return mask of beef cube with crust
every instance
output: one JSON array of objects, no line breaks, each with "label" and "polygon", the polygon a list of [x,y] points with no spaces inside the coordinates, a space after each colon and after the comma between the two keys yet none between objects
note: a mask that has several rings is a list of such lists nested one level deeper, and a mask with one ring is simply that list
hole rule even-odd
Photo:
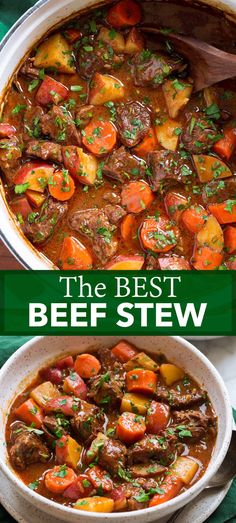
[{"label": "beef cube with crust", "polygon": [[182,410],[180,409],[188,408],[195,405],[199,405],[205,403],[206,399],[206,393],[201,391],[193,391],[190,393],[183,394],[179,393],[174,389],[170,390],[165,387],[159,386],[161,387],[157,387],[156,393],[155,393],[157,400],[169,404],[173,409],[177,409]]},{"label": "beef cube with crust", "polygon": [[81,144],[81,136],[79,131],[78,131],[70,114],[61,107],[53,105],[52,109],[46,114],[41,118],[41,123],[42,133],[47,136],[60,143],[60,144],[79,145]]},{"label": "beef cube with crust", "polygon": [[175,152],[167,150],[157,150],[149,153],[147,161],[149,168],[147,179],[153,191],[157,191],[164,185],[173,180],[178,182],[180,181],[184,183],[189,181],[194,175],[191,164],[187,154],[180,152]]},{"label": "beef cube with crust", "polygon": [[106,160],[104,164],[103,170],[103,174],[108,177],[116,180],[123,183],[133,180],[139,179],[145,177],[145,162],[139,160],[132,155],[130,153],[123,145],[118,149],[114,150],[111,154]]},{"label": "beef cube with crust", "polygon": [[105,262],[116,253],[118,245],[117,240],[114,236],[117,226],[119,220],[125,215],[125,211],[119,206],[106,205],[103,210],[95,208],[82,211],[76,211],[69,217],[69,224],[72,229],[77,231],[86,236],[92,241],[94,253],[101,262]]},{"label": "beef cube with crust", "polygon": [[16,171],[20,166],[20,160],[22,156],[22,146],[21,139],[17,137],[13,136],[12,138],[8,139],[0,139],[0,167],[4,173],[10,186],[13,185]]},{"label": "beef cube with crust", "polygon": [[171,74],[176,71],[180,71],[183,67],[183,61],[179,58],[173,58],[163,53],[155,53],[148,50],[144,50],[139,53],[136,53],[131,62],[131,72],[135,85],[143,87],[147,86],[151,86],[153,88],[158,88],[164,82],[165,78]]},{"label": "beef cube with crust", "polygon": [[216,420],[213,416],[209,416],[198,411],[192,410],[185,411],[175,411],[173,414],[173,420],[170,427],[174,429],[179,426],[183,427],[192,434],[185,437],[183,434],[181,437],[181,441],[187,440],[188,442],[193,443],[199,441],[206,436],[209,432],[210,427],[214,433],[216,430]]},{"label": "beef cube with crust", "polygon": [[41,244],[48,240],[54,231],[56,226],[61,220],[66,212],[67,212],[68,206],[67,202],[63,202],[56,201],[50,198],[43,204],[40,211],[33,221],[30,223],[26,221],[22,224],[22,228],[25,234],[32,242],[32,243]]},{"label": "beef cube with crust", "polygon": [[147,463],[153,460],[158,461],[162,464],[169,465],[173,460],[175,449],[175,445],[177,441],[177,436],[174,434],[170,434],[166,432],[162,432],[157,436],[146,436],[138,442],[131,446],[128,450],[128,464],[131,465],[141,463]]},{"label": "beef cube with crust", "polygon": [[71,421],[71,425],[75,433],[79,440],[87,445],[89,445],[99,432],[103,432],[104,425],[105,419],[103,412],[96,406],[89,403],[83,400],[81,400],[78,406],[78,410]]},{"label": "beef cube with crust", "polygon": [[124,444],[116,440],[110,439],[108,438],[104,440],[104,444],[100,447],[98,455],[98,464],[103,468],[109,472],[113,476],[118,476],[120,466],[123,470],[126,466],[126,462],[127,450]]},{"label": "beef cube with crust", "polygon": [[93,35],[90,40],[85,46],[83,42],[78,49],[77,60],[78,70],[82,78],[89,79],[97,72],[106,72],[108,73],[114,69],[116,69],[124,63],[124,54],[117,54],[113,51],[112,47],[105,42],[101,41],[95,41]]},{"label": "beef cube with crust", "polygon": [[151,126],[151,115],[149,110],[143,105],[140,102],[134,101],[132,102],[128,102],[124,104],[120,104],[117,108],[116,124],[121,142],[128,147],[132,147],[139,143],[144,137],[147,133]]},{"label": "beef cube with crust", "polygon": [[95,377],[90,379],[90,390],[88,396],[99,405],[109,408],[115,406],[120,403],[124,393],[125,382],[124,377],[122,377],[117,373],[111,371],[107,371],[105,375],[99,375]]},{"label": "beef cube with crust", "polygon": [[12,427],[11,433],[11,437],[9,453],[13,466],[20,470],[24,470],[30,465],[34,463],[44,463],[48,461],[50,457],[50,453],[46,445],[43,443],[38,435],[34,433],[33,429],[31,427],[27,427],[24,423],[20,422],[15,422]]},{"label": "beef cube with crust", "polygon": [[193,154],[198,154],[209,151],[219,137],[219,132],[214,122],[211,120],[203,113],[190,113],[186,115],[186,125],[181,136],[181,141],[183,145],[186,150]]},{"label": "beef cube with crust", "polygon": [[33,140],[28,143],[25,151],[25,155],[40,158],[46,161],[50,161],[60,163],[62,163],[62,150],[61,145],[49,141],[43,140]]}]

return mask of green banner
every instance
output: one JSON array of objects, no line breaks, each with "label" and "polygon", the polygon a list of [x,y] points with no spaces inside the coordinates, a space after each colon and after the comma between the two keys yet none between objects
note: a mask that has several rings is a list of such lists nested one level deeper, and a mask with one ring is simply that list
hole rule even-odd
[{"label": "green banner", "polygon": [[65,271],[2,271],[0,275],[1,295],[1,334],[11,335],[72,334],[133,335],[173,334],[188,335],[236,335],[236,310],[235,289],[236,275],[233,271],[212,272],[168,271],[141,271],[137,272],[111,271],[87,271],[81,272]]}]

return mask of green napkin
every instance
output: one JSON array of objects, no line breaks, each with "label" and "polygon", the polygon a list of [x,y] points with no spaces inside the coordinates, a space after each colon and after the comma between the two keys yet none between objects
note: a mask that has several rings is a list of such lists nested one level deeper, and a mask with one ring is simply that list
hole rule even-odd
[{"label": "green napkin", "polygon": [[[236,523],[236,479],[233,483],[226,497],[220,506],[210,518],[205,523]],[[0,336],[0,367],[9,358],[14,351],[31,338],[24,336],[20,337],[15,336],[9,337]],[[0,523],[14,523],[15,520],[0,506]],[[236,422],[236,411],[234,411],[234,417]]]}]

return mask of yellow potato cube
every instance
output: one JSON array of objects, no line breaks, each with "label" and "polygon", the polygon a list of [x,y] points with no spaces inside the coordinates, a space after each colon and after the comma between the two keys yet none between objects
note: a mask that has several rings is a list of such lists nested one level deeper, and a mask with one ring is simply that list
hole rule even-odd
[{"label": "yellow potato cube", "polygon": [[72,60],[72,52],[70,47],[68,43],[64,37],[60,33],[56,33],[50,37],[41,44],[37,50],[34,62],[35,67],[40,68],[54,68],[58,71],[62,73],[72,74],[75,73],[75,67]]},{"label": "yellow potato cube", "polygon": [[184,370],[181,369],[175,365],[173,364],[168,363],[160,365],[160,373],[164,380],[167,385],[171,385],[175,382],[180,380],[184,378],[185,374]]},{"label": "yellow potato cube", "polygon": [[90,185],[88,186],[94,185],[96,178],[98,166],[98,162],[96,158],[91,154],[86,154],[83,150],[83,149],[78,147],[77,150],[80,163],[79,170],[77,177],[80,182],[85,185]]},{"label": "yellow potato cube", "polygon": [[136,368],[143,368],[155,372],[157,371],[159,367],[157,363],[153,360],[146,354],[144,352],[140,352],[126,363],[125,366],[126,371],[132,370]]},{"label": "yellow potato cube", "polygon": [[30,395],[34,400],[36,403],[42,407],[48,402],[46,401],[56,398],[60,396],[60,394],[57,388],[49,381],[41,384],[31,391]]},{"label": "yellow potato cube", "polygon": [[102,27],[98,35],[98,40],[101,40],[109,45],[115,52],[119,53],[123,53],[125,48],[125,42],[124,37],[122,34],[118,32],[113,29],[112,30],[108,28],[104,27]]},{"label": "yellow potato cube", "polygon": [[74,505],[75,509],[93,512],[104,513],[109,513],[113,511],[114,505],[114,500],[110,498],[95,496],[92,497],[82,498],[77,501]]},{"label": "yellow potato cube", "polygon": [[228,166],[221,160],[213,156],[207,155],[193,155],[193,159],[197,172],[200,182],[204,183],[208,182],[214,179],[218,180],[232,176],[232,173]]},{"label": "yellow potato cube", "polygon": [[125,93],[123,84],[119,80],[112,76],[107,75],[103,75],[99,73],[96,73],[93,78],[90,91],[89,98],[89,104],[96,105],[102,105],[107,102],[112,101],[117,101],[123,98]]},{"label": "yellow potato cube", "polygon": [[178,457],[171,469],[176,475],[180,477],[183,482],[187,485],[191,482],[197,472],[199,468],[199,464],[195,461],[192,459],[187,457],[181,456],[182,457]]},{"label": "yellow potato cube", "polygon": [[81,456],[82,448],[72,437],[68,436],[66,444],[65,457],[65,462],[68,467],[73,467],[71,468],[76,469],[77,466]]},{"label": "yellow potato cube", "polygon": [[144,47],[144,39],[142,34],[138,30],[135,26],[130,31],[127,37],[124,52],[127,54],[133,54],[141,51]]},{"label": "yellow potato cube", "polygon": [[98,454],[99,448],[101,448],[101,447],[108,438],[107,437],[107,436],[100,432],[99,432],[96,437],[92,442],[88,451],[87,452],[87,457],[89,461],[90,462],[94,461],[94,460]]},{"label": "yellow potato cube", "polygon": [[197,246],[202,247],[206,245],[212,249],[213,251],[220,252],[222,251],[224,244],[224,240],[222,228],[214,216],[209,215],[200,231],[197,233],[196,238]]},{"label": "yellow potato cube", "polygon": [[182,81],[176,80],[168,80],[164,83],[162,87],[165,99],[169,114],[170,118],[176,118],[181,110],[188,102],[190,98],[193,88],[193,84],[189,82]]},{"label": "yellow potato cube", "polygon": [[126,393],[123,397],[121,403],[120,411],[123,412],[131,412],[140,414],[145,415],[150,404],[150,398],[146,397],[141,394],[130,393]]},{"label": "yellow potato cube", "polygon": [[158,141],[162,146],[164,148],[168,150],[175,151],[176,151],[178,145],[179,137],[182,128],[180,124],[174,120],[168,119],[166,121],[160,124],[155,127],[156,134]]}]

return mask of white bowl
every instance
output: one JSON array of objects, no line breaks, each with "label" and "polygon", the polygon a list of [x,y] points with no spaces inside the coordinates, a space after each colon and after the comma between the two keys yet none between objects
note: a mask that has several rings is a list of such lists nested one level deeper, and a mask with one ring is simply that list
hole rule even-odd
[{"label": "white bowl", "polygon": [[160,506],[132,512],[128,512],[108,514],[98,514],[85,512],[62,506],[39,495],[24,485],[9,464],[6,447],[4,444],[6,419],[9,408],[16,395],[20,393],[30,382],[37,373],[38,369],[53,360],[58,356],[69,352],[74,353],[82,352],[92,347],[104,346],[109,347],[116,343],[120,338],[116,336],[97,337],[39,337],[32,339],[15,352],[0,371],[0,442],[0,468],[10,481],[12,488],[17,490],[20,495],[39,509],[64,521],[70,522],[93,523],[99,520],[107,520],[111,523],[120,523],[121,518],[125,522],[148,523],[168,515],[192,500],[202,491],[221,464],[226,454],[230,442],[232,429],[232,411],[228,395],[223,380],[208,359],[190,343],[179,337],[150,337],[132,336],[126,338],[138,347],[153,353],[162,352],[171,361],[182,367],[196,379],[208,392],[218,419],[218,432],[216,444],[210,463],[203,477],[186,491],[175,498]]},{"label": "white bowl", "polygon": [[[1,69],[0,80],[0,107],[3,102],[6,88],[13,74],[28,51],[48,30],[57,24],[64,22],[66,18],[75,13],[94,4],[98,5],[104,2],[100,0],[59,0],[40,0],[19,19],[0,44],[0,64]],[[38,252],[22,233],[18,224],[6,201],[4,190],[0,181],[0,214],[1,218],[0,229],[0,237],[8,248],[17,259],[25,268],[38,270],[57,268],[43,254]],[[234,22],[236,17],[236,5],[235,0],[200,0],[201,3],[217,7],[226,13]]]}]

